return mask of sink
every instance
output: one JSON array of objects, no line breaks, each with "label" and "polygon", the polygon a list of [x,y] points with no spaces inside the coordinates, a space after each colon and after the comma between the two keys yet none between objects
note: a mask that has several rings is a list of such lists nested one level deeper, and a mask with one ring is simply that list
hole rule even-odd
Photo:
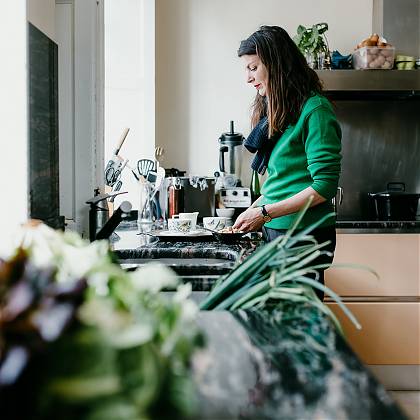
[{"label": "sink", "polygon": [[218,276],[226,273],[232,270],[239,256],[239,252],[228,248],[223,248],[212,246],[202,247],[156,247],[140,248],[132,250],[122,250],[116,251],[119,263],[123,269],[132,270],[152,262],[159,262],[171,268],[179,275],[184,277],[201,275],[212,276]]},{"label": "sink", "polygon": [[125,258],[118,260],[122,268],[128,270],[132,270],[145,265],[145,264],[153,262],[159,262],[171,268],[179,274],[185,274],[189,275],[198,274],[222,274],[228,272],[233,268],[235,261],[224,258],[212,257],[162,257],[156,258],[144,257],[138,257],[134,258]]}]

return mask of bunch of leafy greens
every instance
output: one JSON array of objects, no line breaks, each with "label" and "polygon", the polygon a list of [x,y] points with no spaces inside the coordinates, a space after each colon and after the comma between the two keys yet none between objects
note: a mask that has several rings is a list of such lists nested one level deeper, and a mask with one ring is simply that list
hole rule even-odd
[{"label": "bunch of leafy greens", "polygon": [[308,53],[313,54],[315,58],[318,57],[319,53],[324,52],[327,57],[329,54],[329,49],[328,44],[325,33],[328,29],[328,23],[318,23],[307,29],[304,25],[299,25],[297,29],[297,35],[294,36],[293,39],[295,43],[303,54],[305,55]]},{"label": "bunch of leafy greens", "polygon": [[[99,241],[89,244],[73,233],[64,233],[51,230],[43,224],[23,231],[16,254],[25,256],[0,262],[1,285],[0,320],[2,327],[0,342],[5,343],[0,360],[0,380],[6,367],[7,355],[18,349],[25,349],[26,359],[30,360],[25,374],[0,384],[0,392],[14,386],[14,396],[20,400],[28,396],[27,405],[14,406],[15,415],[21,411],[34,417],[69,419],[105,419],[179,418],[183,418],[194,411],[194,392],[189,373],[191,356],[198,347],[203,345],[203,337],[195,322],[197,307],[188,297],[191,290],[189,285],[179,285],[174,273],[162,265],[155,263],[133,272],[126,272],[115,264],[107,243]],[[66,322],[57,330],[55,320],[61,314],[57,311],[40,318],[46,307],[55,308],[64,303],[73,309],[67,313]],[[160,291],[168,287],[178,290],[170,297],[164,296]],[[14,298],[23,285],[28,286],[19,301]],[[13,307],[17,308],[13,319],[3,317]],[[63,290],[70,290],[72,298],[63,300]],[[29,331],[21,330],[22,319],[31,327]],[[49,330],[60,331],[53,337],[41,333]],[[27,303],[25,307],[16,305],[23,300]],[[20,378],[24,388],[19,388]],[[9,282],[11,274],[14,280]]]},{"label": "bunch of leafy greens", "polygon": [[[294,235],[296,229],[312,201],[311,197],[298,214],[296,220],[286,234],[261,247],[233,270],[218,281],[208,296],[200,305],[200,309],[217,309],[222,310],[255,309],[273,307],[279,302],[284,301],[306,303],[314,306],[331,317],[338,330],[342,333],[342,329],[338,320],[332,311],[320,301],[314,292],[314,288],[322,291],[331,297],[337,303],[358,329],[362,328],[353,315],[343,303],[339,296],[329,288],[317,281],[319,277],[318,269],[326,269],[332,264],[310,264],[326,251],[322,250],[330,241],[319,244],[309,233],[327,219],[334,216],[334,213],[329,214],[309,227],[298,232]],[[334,264],[334,267],[344,267],[363,268],[368,270],[377,276],[376,272],[366,267],[352,264]]]}]

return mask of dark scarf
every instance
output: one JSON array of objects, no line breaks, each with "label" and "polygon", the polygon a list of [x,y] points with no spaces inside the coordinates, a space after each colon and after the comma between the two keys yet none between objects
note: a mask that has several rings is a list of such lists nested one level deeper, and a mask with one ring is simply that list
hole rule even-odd
[{"label": "dark scarf", "polygon": [[244,142],[244,146],[252,153],[257,153],[253,160],[251,164],[251,168],[256,171],[263,176],[267,168],[269,159],[276,142],[268,137],[268,121],[267,117],[263,117],[250,133],[248,137]]}]

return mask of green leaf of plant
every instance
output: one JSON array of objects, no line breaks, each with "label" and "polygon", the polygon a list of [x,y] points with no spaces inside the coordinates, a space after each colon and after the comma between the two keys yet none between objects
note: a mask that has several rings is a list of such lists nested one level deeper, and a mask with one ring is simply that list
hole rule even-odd
[{"label": "green leaf of plant", "polygon": [[299,25],[297,29],[297,34],[300,35],[301,35],[306,31],[306,27],[302,25]]},{"label": "green leaf of plant", "polygon": [[322,291],[330,296],[339,306],[348,317],[353,324],[354,324],[357,329],[362,329],[360,324],[355,317],[351,311],[347,308],[338,295],[326,286],[316,281],[309,278],[304,277],[300,277],[294,280],[296,281],[304,283],[309,285]]},{"label": "green leaf of plant", "polygon": [[321,34],[325,33],[328,29],[328,24],[324,22],[325,23],[320,23],[316,24],[317,29],[319,33],[320,34]]}]

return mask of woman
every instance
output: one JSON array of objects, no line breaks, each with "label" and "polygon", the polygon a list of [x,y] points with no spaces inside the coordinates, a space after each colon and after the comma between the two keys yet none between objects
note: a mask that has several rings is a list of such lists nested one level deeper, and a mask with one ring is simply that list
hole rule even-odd
[{"label": "woman", "polygon": [[[267,170],[267,177],[261,189],[261,197],[236,219],[234,227],[243,231],[255,231],[263,227],[263,236],[266,241],[270,241],[282,234],[288,229],[299,211],[312,195],[313,200],[298,229],[308,226],[333,210],[331,199],[336,195],[340,171],[341,153],[341,131],[330,103],[322,94],[322,86],[317,74],[308,66],[304,57],[285,30],[276,26],[263,26],[247,39],[241,42],[237,55],[243,59],[246,69],[247,81],[258,90],[254,103],[251,123],[254,128],[244,144],[252,152],[258,152],[252,163],[252,168],[262,174]],[[336,241],[335,220],[332,216],[311,233],[319,243],[329,240],[331,243],[324,249],[330,252],[330,256],[324,255],[316,263],[331,263]],[[323,270],[319,270],[320,280],[323,284]]]}]

